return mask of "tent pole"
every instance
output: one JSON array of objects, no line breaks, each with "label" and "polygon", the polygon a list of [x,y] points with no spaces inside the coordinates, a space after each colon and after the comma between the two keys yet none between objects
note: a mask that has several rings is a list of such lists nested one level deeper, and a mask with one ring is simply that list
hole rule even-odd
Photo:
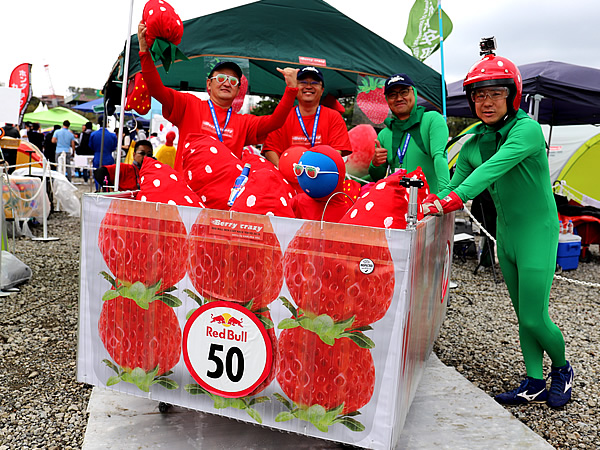
[{"label": "tent pole", "polygon": [[443,43],[444,39],[443,34],[442,11],[441,4],[441,0],[438,0],[438,14],[439,24],[440,44],[441,66],[441,76],[442,98],[442,109],[444,120],[447,120],[446,113],[446,100],[445,79],[444,60]]},{"label": "tent pole", "polygon": [[125,58],[123,76],[123,81],[121,95],[121,109],[118,140],[117,151],[117,155],[115,175],[114,191],[118,191],[120,171],[121,151],[121,144],[123,137],[124,114],[123,113],[125,105],[129,67],[131,40],[131,31],[133,8],[134,0],[130,0],[130,8],[128,20],[128,27],[126,39]]}]

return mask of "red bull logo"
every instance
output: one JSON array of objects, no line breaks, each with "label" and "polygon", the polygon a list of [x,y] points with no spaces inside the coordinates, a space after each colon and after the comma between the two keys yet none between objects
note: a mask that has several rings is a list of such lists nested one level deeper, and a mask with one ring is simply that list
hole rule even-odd
[{"label": "red bull logo", "polygon": [[207,326],[206,334],[210,337],[218,338],[240,342],[247,342],[247,332],[243,331],[237,333],[229,327],[238,327],[243,328],[243,318],[239,319],[227,313],[223,313],[215,316],[211,314],[211,319],[210,323],[222,324],[224,328],[220,330],[213,329],[211,326]]},{"label": "red bull logo", "polygon": [[221,324],[226,327],[236,326],[243,327],[243,318],[239,319],[227,313],[225,313],[215,316],[211,314],[211,323],[216,323]]}]

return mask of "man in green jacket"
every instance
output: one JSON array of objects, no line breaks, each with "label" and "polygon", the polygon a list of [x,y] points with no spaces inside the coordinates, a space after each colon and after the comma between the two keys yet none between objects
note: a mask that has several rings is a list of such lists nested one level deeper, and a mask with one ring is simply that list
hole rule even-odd
[{"label": "man in green jacket", "polygon": [[424,108],[416,105],[417,90],[409,76],[405,74],[396,74],[387,79],[385,83],[384,91],[388,105],[392,113],[392,117],[385,120],[386,127],[378,135],[374,156],[369,168],[369,173],[373,181],[377,181],[401,168],[406,169],[408,173],[414,171],[417,167],[421,167],[426,177],[431,192],[436,193],[447,186],[449,182],[449,173],[447,155],[445,148],[448,141],[449,133],[445,120],[440,114],[434,111],[425,112]]},{"label": "man in green jacket", "polygon": [[[470,69],[463,83],[472,111],[483,122],[469,131],[474,134],[462,147],[450,185],[436,195],[431,194],[423,202],[424,214],[440,214],[462,209],[463,203],[488,188],[497,210],[498,257],[511,300],[518,319],[520,343],[527,375],[518,388],[494,397],[499,403],[510,404],[546,403],[551,407],[561,407],[570,400],[574,373],[565,356],[565,342],[561,331],[548,316],[549,295],[555,269],[558,240],[557,210],[552,191],[544,138],[540,125],[519,108],[522,89],[521,77],[518,69],[510,60],[497,56],[491,51]],[[546,381],[543,375],[543,353],[547,353],[552,362],[550,391],[546,390]]]}]

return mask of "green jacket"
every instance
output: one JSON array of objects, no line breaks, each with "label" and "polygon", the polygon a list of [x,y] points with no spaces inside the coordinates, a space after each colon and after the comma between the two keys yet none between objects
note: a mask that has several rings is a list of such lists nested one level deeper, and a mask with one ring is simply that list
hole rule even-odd
[{"label": "green jacket", "polygon": [[[385,178],[389,167],[392,174],[400,167],[397,151],[405,142],[407,131],[411,136],[402,165],[408,172],[414,171],[417,167],[421,167],[425,175],[430,188],[430,192],[436,193],[448,186],[450,180],[446,147],[449,135],[448,127],[442,115],[434,111],[424,112],[422,107],[418,107],[415,102],[410,118],[405,121],[393,117],[385,120],[386,127],[378,135],[379,143],[388,150],[387,163],[375,167],[372,162],[369,167],[369,174],[374,181]],[[406,123],[411,121],[412,125]]]},{"label": "green jacket", "polygon": [[548,226],[555,232],[557,212],[551,186],[544,138],[540,125],[529,117],[524,111],[520,110],[499,129],[481,123],[468,132],[475,134],[462,146],[456,166],[456,170],[447,189],[442,190],[438,195],[441,199],[453,190],[464,202],[473,198],[487,188],[493,199],[497,210],[499,226],[511,224],[528,223],[533,220],[538,223],[548,222]]}]

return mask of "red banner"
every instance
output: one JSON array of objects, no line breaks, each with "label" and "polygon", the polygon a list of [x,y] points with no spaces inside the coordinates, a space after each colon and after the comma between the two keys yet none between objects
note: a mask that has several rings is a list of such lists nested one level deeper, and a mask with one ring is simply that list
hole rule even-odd
[{"label": "red banner", "polygon": [[21,89],[19,116],[19,123],[21,123],[22,118],[29,103],[32,95],[31,82],[31,64],[27,63],[23,63],[18,66],[12,71],[9,82],[9,87]]}]

